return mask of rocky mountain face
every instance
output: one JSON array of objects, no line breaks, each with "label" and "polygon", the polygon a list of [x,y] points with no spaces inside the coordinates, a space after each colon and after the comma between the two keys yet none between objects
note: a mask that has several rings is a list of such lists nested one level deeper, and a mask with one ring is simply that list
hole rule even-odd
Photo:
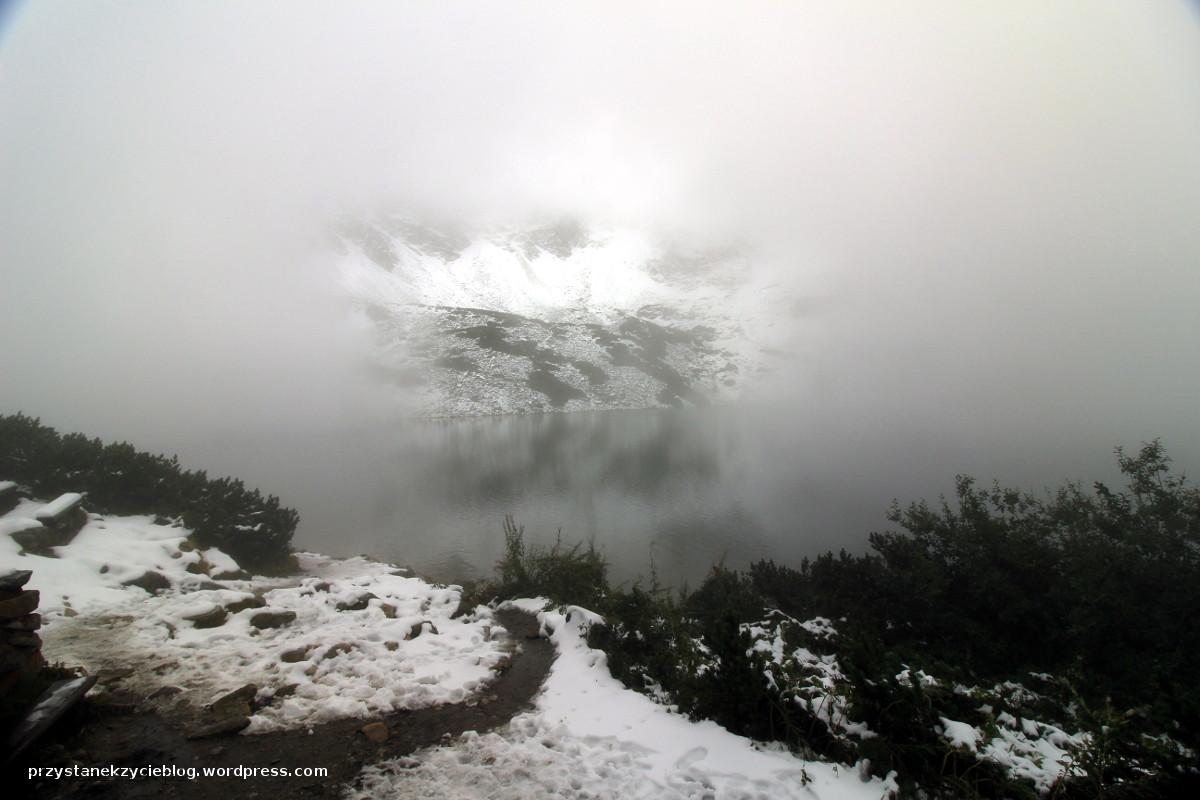
[{"label": "rocky mountain face", "polygon": [[343,285],[369,321],[377,342],[376,367],[400,391],[415,413],[434,417],[709,404],[736,395],[765,364],[764,308],[780,301],[772,287],[756,283],[748,255],[733,248],[692,250],[633,231],[591,229],[573,220],[532,227],[498,227],[473,231],[441,229],[395,216],[345,222],[338,228]]}]

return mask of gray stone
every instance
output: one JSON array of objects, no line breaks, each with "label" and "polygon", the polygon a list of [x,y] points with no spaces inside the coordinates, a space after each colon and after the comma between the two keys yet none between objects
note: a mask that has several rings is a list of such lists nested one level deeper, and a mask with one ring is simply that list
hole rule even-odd
[{"label": "gray stone", "polygon": [[285,651],[281,654],[280,659],[283,663],[297,663],[306,660],[311,647],[303,647]]},{"label": "gray stone", "polygon": [[252,616],[250,620],[250,625],[257,629],[271,629],[281,627],[292,622],[296,619],[296,613],[292,611],[260,611]]},{"label": "gray stone", "polygon": [[6,743],[9,763],[15,762],[23,752],[54,725],[96,682],[96,676],[85,676],[53,683],[40,697],[33,708],[13,730]]},{"label": "gray stone", "polygon": [[40,614],[36,613],[32,613],[21,617],[0,623],[0,629],[7,630],[12,630],[33,631],[39,629],[42,625],[42,618]]},{"label": "gray stone", "polygon": [[368,606],[370,601],[378,597],[372,593],[366,592],[351,600],[339,602],[336,607],[338,611],[358,611],[365,610]]},{"label": "gray stone", "polygon": [[23,590],[16,596],[0,601],[0,620],[10,620],[24,617],[37,609],[40,599],[40,594],[38,590]]},{"label": "gray stone", "polygon": [[415,639],[424,632],[424,626],[429,625],[429,632],[436,635],[438,631],[434,625],[427,620],[415,624],[411,627],[405,638],[407,640]]},{"label": "gray stone", "polygon": [[192,739],[198,739],[237,733],[249,726],[251,720],[247,714],[242,716],[232,716],[202,725],[191,732],[187,738]]},{"label": "gray stone", "polygon": [[224,718],[232,716],[247,715],[251,714],[253,701],[257,694],[258,688],[256,684],[248,683],[220,697],[208,706],[208,710],[214,718]]},{"label": "gray stone", "polygon": [[344,642],[340,642],[327,649],[324,655],[324,659],[330,659],[342,654],[350,653],[354,649],[354,645],[352,643]]},{"label": "gray stone", "polygon": [[171,587],[170,581],[160,573],[153,571],[147,571],[137,578],[125,581],[121,584],[124,586],[130,586],[139,588],[151,594],[156,594]]},{"label": "gray stone", "polygon": [[225,623],[228,615],[225,609],[220,606],[215,606],[208,611],[184,617],[184,620],[192,622],[195,628],[203,629],[219,627]]},{"label": "gray stone", "polygon": [[32,571],[28,570],[9,570],[0,575],[0,592],[16,592],[22,589],[29,580],[32,575]]},{"label": "gray stone", "polygon": [[237,580],[242,581],[249,580],[253,577],[249,573],[241,569],[225,571],[212,575],[215,580]]},{"label": "gray stone", "polygon": [[97,674],[97,680],[102,685],[108,685],[121,680],[133,674],[135,670],[129,667],[101,669]]},{"label": "gray stone", "polygon": [[10,630],[0,631],[0,642],[19,649],[30,650],[40,649],[42,642],[38,634],[30,631]]},{"label": "gray stone", "polygon": [[266,607],[266,602],[261,596],[255,595],[250,595],[248,597],[226,603],[224,607],[226,611],[232,614],[249,609],[262,608]]}]

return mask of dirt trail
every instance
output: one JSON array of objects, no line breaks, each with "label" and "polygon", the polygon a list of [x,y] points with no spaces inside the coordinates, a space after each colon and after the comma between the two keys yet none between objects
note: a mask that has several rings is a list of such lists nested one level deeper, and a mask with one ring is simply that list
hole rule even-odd
[{"label": "dirt trail", "polygon": [[[470,730],[482,732],[501,726],[530,705],[545,678],[554,656],[552,643],[538,637],[535,617],[518,611],[501,611],[496,616],[520,646],[509,666],[491,685],[477,705],[453,704],[381,716],[392,732],[388,741],[375,745],[357,731],[367,720],[341,720],[306,729],[245,736],[222,736],[189,741],[179,726],[156,712],[137,710],[132,713],[100,712],[80,730],[60,743],[68,756],[64,762],[62,749],[35,751],[19,769],[4,777],[4,782],[17,791],[9,797],[50,798],[194,798],[200,800],[228,800],[235,798],[319,798],[340,796],[343,786],[354,780],[363,766],[419,750]],[[327,768],[329,776],[322,778],[184,778],[27,780],[25,766],[66,765],[73,762],[89,767],[116,766],[236,767]]]}]

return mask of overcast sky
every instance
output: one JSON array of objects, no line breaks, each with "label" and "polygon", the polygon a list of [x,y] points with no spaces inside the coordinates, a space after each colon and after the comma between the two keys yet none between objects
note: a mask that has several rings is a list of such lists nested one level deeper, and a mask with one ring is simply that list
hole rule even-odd
[{"label": "overcast sky", "polygon": [[1184,1],[1071,2],[439,3],[47,2],[8,5],[0,18],[0,413],[23,409],[63,428],[160,443],[180,428],[312,423],[357,413],[359,335],[347,326],[320,249],[324,223],[345,210],[422,206],[449,215],[570,214],[653,229],[691,230],[754,241],[773,270],[814,298],[785,396],[808,413],[873,427],[906,426],[1042,435],[1065,428],[1108,446],[1161,434],[1174,448],[1200,452],[1200,17]]}]

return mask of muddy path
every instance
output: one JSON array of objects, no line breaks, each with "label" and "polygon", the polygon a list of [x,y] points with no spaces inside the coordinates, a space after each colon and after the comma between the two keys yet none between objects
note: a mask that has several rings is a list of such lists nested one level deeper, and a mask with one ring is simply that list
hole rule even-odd
[{"label": "muddy path", "polygon": [[[531,705],[555,657],[550,641],[538,637],[535,617],[518,611],[501,611],[496,616],[519,646],[508,667],[472,704],[460,703],[395,713],[375,719],[386,723],[391,735],[385,742],[373,743],[358,730],[369,720],[341,720],[303,729],[255,735],[226,735],[190,741],[178,724],[155,711],[96,705],[80,729],[29,755],[20,766],[6,771],[2,781],[15,791],[6,796],[25,798],[194,798],[200,800],[227,800],[247,798],[328,798],[340,796],[345,785],[352,782],[364,766],[446,741],[468,730],[483,732],[500,726]],[[68,766],[72,763],[87,767],[175,766],[180,769],[214,767],[326,768],[326,777],[284,777],[111,778],[29,779],[27,767]]]}]

